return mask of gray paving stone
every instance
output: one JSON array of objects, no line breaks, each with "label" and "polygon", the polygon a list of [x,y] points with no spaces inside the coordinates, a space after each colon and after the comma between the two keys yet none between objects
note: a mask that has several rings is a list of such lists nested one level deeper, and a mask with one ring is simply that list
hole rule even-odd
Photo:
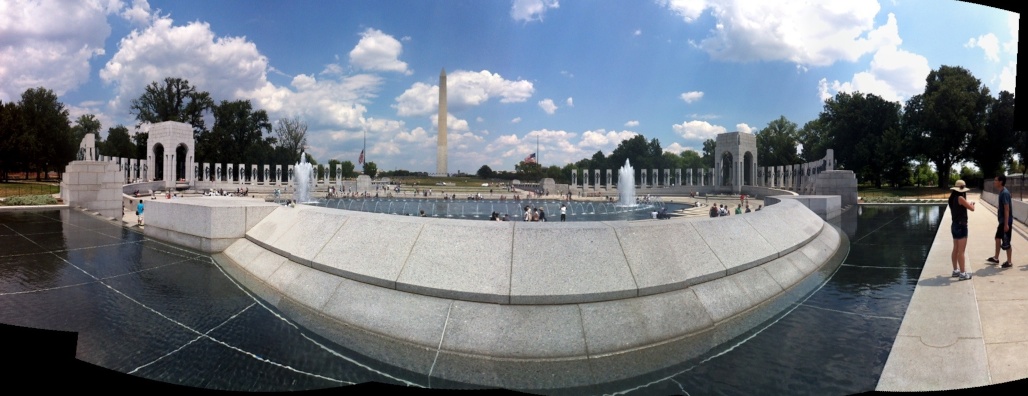
[{"label": "gray paving stone", "polygon": [[324,314],[356,327],[388,337],[427,346],[437,346],[441,340],[452,300],[438,298],[397,291],[346,279],[342,279],[334,293],[329,297],[322,310]]},{"label": "gray paving stone", "polygon": [[561,304],[631,297],[638,295],[637,287],[614,229],[606,223],[594,222],[563,223],[557,227],[544,223],[516,223],[513,244],[513,263],[511,273],[511,304]]},{"label": "gray paving stone", "polygon": [[[267,249],[273,249],[273,243],[279,238],[284,235],[295,225],[298,220],[296,213],[303,209],[291,208],[283,206],[276,209],[246,233],[247,238]],[[287,252],[280,252],[287,256]]]},{"label": "gray paving stone", "polygon": [[638,287],[640,296],[681,289],[693,284],[705,282],[726,275],[726,268],[696,231],[691,222],[674,219],[670,221],[658,222],[626,222],[615,227],[617,236]]},{"label": "gray paving stone", "polygon": [[348,212],[323,208],[306,208],[296,213],[298,220],[286,233],[272,243],[278,250],[290,253],[288,258],[303,265],[310,266],[313,259],[335,234],[338,229],[344,224],[349,217]]},{"label": "gray paving stone", "polygon": [[714,325],[713,320],[691,289],[620,300],[580,304],[583,326],[590,355],[602,355],[666,342],[700,332]]},{"label": "gray paving stone", "polygon": [[354,213],[317,255],[312,260],[315,267],[332,273],[363,282],[391,288],[397,287],[395,282],[404,266],[417,239],[427,221],[422,218],[394,216],[385,221],[380,217]]},{"label": "gray paving stone", "polygon": [[[817,236],[820,229],[817,225],[823,225],[823,221],[817,216],[816,221],[796,212],[807,210],[799,206],[785,203],[759,212],[753,212],[742,217],[752,225],[755,230],[779,252],[779,256],[789,253],[799,248],[804,244]],[[814,221],[816,225],[812,227],[804,223],[808,221]]]},{"label": "gray paving stone", "polygon": [[533,306],[503,305],[456,301],[451,309],[442,343],[442,349],[446,351],[502,358],[532,359],[587,357],[585,337],[582,330],[582,320],[578,306],[572,304],[564,305],[539,305]]},{"label": "gray paving stone", "polygon": [[744,215],[705,219],[695,224],[698,233],[719,259],[726,267],[727,274],[731,274],[748,269],[777,257],[779,252],[766,241],[760,233],[746,220]]},{"label": "gray paving stone", "polygon": [[[727,277],[689,287],[696,295],[714,322],[720,322],[744,311],[752,306],[752,305],[745,291],[738,286],[730,277]],[[746,298],[740,298],[740,296],[747,296]]]},{"label": "gray paving stone", "polygon": [[426,223],[412,249],[405,265],[396,280],[396,289],[462,300],[502,303],[509,303],[511,256],[510,252],[512,223],[465,220],[434,219]]}]

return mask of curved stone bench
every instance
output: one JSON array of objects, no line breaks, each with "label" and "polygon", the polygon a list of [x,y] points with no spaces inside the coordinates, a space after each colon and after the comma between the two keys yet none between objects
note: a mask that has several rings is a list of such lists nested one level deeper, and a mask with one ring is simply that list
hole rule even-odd
[{"label": "curved stone bench", "polygon": [[625,222],[575,223],[514,223],[406,217],[306,207],[276,209],[215,259],[236,279],[307,328],[361,354],[417,374],[415,378],[436,378],[513,389],[547,389],[590,386],[641,376],[659,376],[766,321],[821,284],[849,251],[846,237],[797,202],[786,201],[757,212],[731,217]]},{"label": "curved stone bench", "polygon": [[603,301],[656,294],[679,289],[749,269],[788,254],[818,236],[826,223],[800,203],[784,202],[761,211],[729,217],[658,221],[568,222],[499,222],[396,216],[304,206],[278,208],[246,233],[246,239],[291,260],[331,274],[378,286],[435,297],[501,304],[561,304]]}]

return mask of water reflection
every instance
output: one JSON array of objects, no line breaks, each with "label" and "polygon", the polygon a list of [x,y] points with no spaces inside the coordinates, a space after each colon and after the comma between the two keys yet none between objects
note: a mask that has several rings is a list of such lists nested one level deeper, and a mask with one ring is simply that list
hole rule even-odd
[{"label": "water reflection", "polygon": [[[138,377],[195,387],[245,391],[283,391],[315,389],[373,382],[410,386],[427,386],[428,378],[369,360],[288,320],[275,308],[254,296],[226,274],[206,255],[144,238],[138,233],[73,210],[24,213],[0,213],[0,323],[78,332],[77,359]],[[816,279],[816,291],[802,297],[777,316],[700,357],[652,375],[585,388],[550,391],[555,394],[702,394],[796,393],[842,395],[874,390],[942,216],[942,206],[864,206],[843,213],[835,222],[851,238],[851,252],[839,268]],[[442,383],[432,378],[433,387],[474,387],[464,384]]]}]

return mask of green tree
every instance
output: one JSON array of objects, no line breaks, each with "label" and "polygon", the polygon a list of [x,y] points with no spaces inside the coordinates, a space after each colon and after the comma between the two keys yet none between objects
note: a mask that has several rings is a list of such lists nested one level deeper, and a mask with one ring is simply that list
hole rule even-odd
[{"label": "green tree", "polygon": [[166,77],[162,83],[154,82],[147,86],[143,94],[131,102],[130,110],[140,124],[145,123],[157,123],[167,121],[174,121],[187,123],[193,126],[195,138],[206,131],[204,113],[214,107],[214,102],[206,91],[199,91],[186,80],[180,78]]},{"label": "green tree", "polygon": [[109,128],[107,138],[105,144],[105,155],[109,155],[117,157],[130,158],[136,158],[136,148],[129,136],[128,129],[122,125],[118,125],[113,127]]},{"label": "green tree", "polygon": [[931,71],[928,76],[924,93],[909,98],[904,115],[904,126],[916,137],[915,146],[918,154],[923,155],[933,162],[938,170],[939,187],[949,187],[950,177],[950,170],[954,164],[967,158],[967,146],[972,137],[982,133],[985,124],[990,98],[988,89],[968,71],[961,67],[942,66],[937,70]]},{"label": "green tree", "polygon": [[353,162],[348,160],[340,162],[342,177],[347,178],[351,178],[355,177],[355,166]]},{"label": "green tree", "polygon": [[196,157],[199,162],[253,163],[268,163],[272,155],[272,145],[275,141],[273,137],[264,135],[271,132],[271,126],[267,114],[264,110],[254,110],[248,100],[224,101],[213,108],[215,122],[211,131],[201,133],[196,142]]},{"label": "green tree", "polygon": [[1003,165],[1011,159],[1016,145],[1016,136],[1014,132],[1015,102],[1014,95],[1007,91],[1002,91],[996,99],[990,101],[985,126],[976,133],[971,136],[968,146],[968,156],[983,172],[985,178],[991,178],[1003,171]]},{"label": "green tree", "polygon": [[373,162],[365,162],[363,169],[363,173],[371,177],[371,178],[375,178],[378,172],[377,165]]},{"label": "green tree", "polygon": [[927,163],[921,162],[914,167],[913,176],[914,182],[917,187],[934,185],[938,180],[936,173],[931,168]]},{"label": "green tree", "polygon": [[28,146],[28,138],[25,134],[25,127],[20,108],[17,103],[12,102],[4,103],[0,102],[0,181],[6,182],[10,181],[10,172],[25,167],[28,159],[27,152],[23,148]]},{"label": "green tree", "polygon": [[770,166],[793,165],[801,162],[800,158],[797,153],[797,140],[798,136],[797,125],[789,120],[784,116],[780,116],[780,118],[772,121],[756,135],[756,141],[759,161],[761,166]]},{"label": "green tree", "polygon": [[704,167],[704,160],[697,151],[690,150],[684,150],[679,155],[682,159],[682,166],[679,168],[688,169],[698,169]]},{"label": "green tree", "polygon": [[39,172],[45,174],[51,170],[63,171],[66,165],[75,159],[78,148],[78,142],[73,141],[68,111],[53,91],[42,87],[27,89],[22,95],[19,105],[24,122],[24,132],[27,139],[27,151],[35,166],[38,181],[42,176]]},{"label": "green tree", "polygon": [[825,157],[830,144],[830,139],[828,131],[823,122],[819,119],[815,119],[807,122],[798,132],[797,137],[798,143],[802,145],[800,156],[803,161],[808,162],[819,160]]},{"label": "green tree", "polygon": [[521,161],[519,164],[515,165],[515,169],[516,177],[524,181],[533,181],[540,180],[543,174],[541,165],[536,162],[529,162]]},{"label": "green tree", "polygon": [[76,119],[75,124],[72,128],[73,134],[76,144],[81,141],[86,134],[93,134],[97,142],[101,141],[99,134],[102,127],[101,122],[92,114],[85,114],[80,116]]},{"label": "green tree", "polygon": [[714,139],[708,139],[703,142],[702,154],[703,163],[703,167],[708,169],[713,168],[715,164],[716,142]]},{"label": "green tree", "polygon": [[306,136],[308,127],[307,123],[303,121],[298,117],[278,119],[273,131],[277,140],[278,147],[282,147],[287,156],[281,159],[289,163],[295,163],[299,161],[301,152],[306,151],[307,141]]},{"label": "green tree", "polygon": [[651,146],[642,135],[636,135],[631,138],[624,140],[615,148],[607,159],[607,164],[612,165],[616,165],[615,168],[619,168],[624,165],[627,158],[635,169],[649,168],[651,164],[650,155]]},{"label": "green tree", "polygon": [[[876,95],[857,92],[853,93],[840,92],[833,98],[827,99],[818,119],[827,134],[829,145],[841,148],[835,151],[835,157],[841,168],[853,170],[862,180],[872,180],[879,189],[884,179],[886,164],[893,164],[900,161],[894,158],[882,158],[883,152],[893,152],[900,147],[886,147],[882,140],[887,130],[900,128],[900,103],[887,101]],[[912,157],[912,153],[900,151],[908,159]],[[892,137],[905,136],[901,134]]]},{"label": "green tree", "polygon": [[336,174],[336,167],[342,163],[338,160],[336,159],[332,159],[328,161],[328,165],[329,173],[332,178],[338,178],[342,176],[340,174]]},{"label": "green tree", "polygon": [[484,165],[476,172],[477,176],[483,179],[488,179],[492,178],[494,173],[492,169],[487,165]]}]

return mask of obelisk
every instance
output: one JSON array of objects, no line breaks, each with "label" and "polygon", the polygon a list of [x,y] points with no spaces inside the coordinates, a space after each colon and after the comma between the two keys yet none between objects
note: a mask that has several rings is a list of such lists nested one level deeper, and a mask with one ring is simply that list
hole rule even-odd
[{"label": "obelisk", "polygon": [[447,104],[446,81],[446,76],[445,69],[442,69],[440,76],[439,89],[438,131],[437,154],[437,167],[436,174],[439,176],[447,176]]}]

